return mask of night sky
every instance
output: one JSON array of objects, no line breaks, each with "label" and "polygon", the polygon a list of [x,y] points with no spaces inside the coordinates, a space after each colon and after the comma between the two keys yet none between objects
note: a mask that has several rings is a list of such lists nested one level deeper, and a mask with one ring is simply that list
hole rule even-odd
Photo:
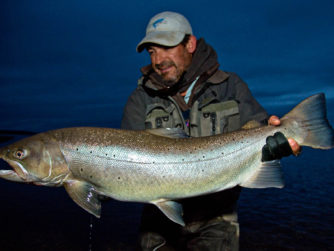
[{"label": "night sky", "polygon": [[123,108],[128,96],[135,87],[140,76],[139,68],[150,62],[147,53],[138,54],[135,49],[138,42],[143,38],[147,22],[153,15],[166,10],[180,12],[188,18],[197,37],[202,37],[217,50],[222,70],[237,72],[248,84],[254,95],[271,114],[281,105],[295,104],[305,97],[318,92],[325,92],[329,105],[333,104],[334,92],[333,82],[334,72],[334,31],[333,1],[208,1],[112,1],[62,0],[52,1],[38,0],[32,1],[6,0],[1,3],[0,18],[0,129],[12,129],[38,131],[73,126],[96,126],[119,127]]}]

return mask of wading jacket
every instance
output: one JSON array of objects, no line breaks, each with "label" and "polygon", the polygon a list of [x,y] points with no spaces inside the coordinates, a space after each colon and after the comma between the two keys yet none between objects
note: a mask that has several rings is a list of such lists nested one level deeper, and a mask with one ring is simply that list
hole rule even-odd
[{"label": "wading jacket", "polygon": [[[268,116],[266,112],[253,97],[246,84],[234,73],[229,73],[219,70],[197,88],[193,95],[191,107],[188,111],[183,111],[173,97],[156,95],[155,88],[149,79],[145,82],[143,78],[140,79],[138,86],[130,96],[125,107],[121,127],[124,129],[139,130],[151,128],[182,128],[190,137],[198,137],[219,134],[239,130],[246,122],[254,120],[264,124]],[[226,214],[235,213],[236,206],[236,202],[239,196],[240,188],[236,188],[227,190],[214,194],[185,199],[181,200],[184,210],[184,218],[186,222],[191,222],[211,219]]]}]

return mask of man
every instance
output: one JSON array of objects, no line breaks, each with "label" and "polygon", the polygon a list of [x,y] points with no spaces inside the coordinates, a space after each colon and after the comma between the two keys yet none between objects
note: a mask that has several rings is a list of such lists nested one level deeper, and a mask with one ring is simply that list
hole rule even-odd
[{"label": "man", "polygon": [[[252,126],[267,123],[268,116],[266,112],[252,96],[246,84],[235,73],[229,73],[219,70],[216,51],[202,39],[197,40],[193,34],[190,24],[184,16],[173,12],[163,12],[153,17],[148,24],[145,38],[137,45],[137,51],[147,50],[151,59],[151,64],[141,69],[142,73],[138,86],[129,98],[125,108],[122,123],[122,128],[136,130],[152,128],[182,128],[190,137],[198,137],[218,134],[238,130],[245,126]],[[225,191],[214,194],[185,199],[179,201],[183,206],[186,226],[182,227],[169,220],[154,205],[145,205],[142,217],[140,244],[142,250],[237,250],[239,233],[236,209],[241,187],[236,187]],[[290,145],[283,135],[272,137],[274,145],[267,144],[263,150],[263,160],[266,161],[288,155],[292,152],[296,154],[300,151],[298,144],[294,140],[289,139]],[[279,125],[280,121],[275,115],[268,120],[270,124]]]}]

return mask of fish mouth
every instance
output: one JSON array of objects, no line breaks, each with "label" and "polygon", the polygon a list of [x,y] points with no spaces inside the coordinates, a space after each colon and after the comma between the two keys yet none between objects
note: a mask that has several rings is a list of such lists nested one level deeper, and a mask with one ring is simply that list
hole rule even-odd
[{"label": "fish mouth", "polygon": [[28,174],[24,167],[18,162],[11,160],[7,160],[0,157],[0,177],[11,181],[22,182],[30,182],[27,180]]}]

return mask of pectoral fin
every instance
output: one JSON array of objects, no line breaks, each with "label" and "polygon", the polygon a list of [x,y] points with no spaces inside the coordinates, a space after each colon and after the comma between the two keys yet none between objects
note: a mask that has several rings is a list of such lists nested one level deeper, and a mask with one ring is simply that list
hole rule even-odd
[{"label": "pectoral fin", "polygon": [[252,188],[268,188],[270,187],[281,188],[284,186],[283,173],[281,169],[280,161],[278,160],[272,160],[274,161],[269,161],[261,162],[261,166],[257,171],[252,177],[241,184],[239,184],[243,187]]},{"label": "pectoral fin", "polygon": [[157,201],[151,202],[154,204],[171,220],[174,222],[183,226],[185,226],[185,224],[182,217],[183,213],[183,210],[182,205],[176,202],[172,201],[162,200]]},{"label": "pectoral fin", "polygon": [[101,208],[101,203],[99,199],[98,198],[98,194],[93,186],[88,183],[82,181],[74,180],[70,180],[64,184],[64,186],[67,192],[72,199],[81,207],[90,213],[94,215],[99,218],[100,218]]}]

